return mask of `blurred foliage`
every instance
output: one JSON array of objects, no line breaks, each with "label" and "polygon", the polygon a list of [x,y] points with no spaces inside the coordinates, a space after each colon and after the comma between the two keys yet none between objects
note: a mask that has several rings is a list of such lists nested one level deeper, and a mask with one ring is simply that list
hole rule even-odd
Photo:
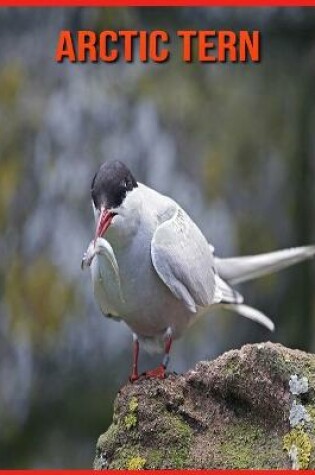
[{"label": "blurred foliage", "polygon": [[36,261],[29,265],[26,269],[23,263],[17,260],[12,262],[10,267],[7,269],[6,284],[4,296],[9,311],[11,327],[12,331],[17,331],[20,325],[27,325],[31,337],[35,344],[45,346],[47,337],[52,338],[59,332],[62,325],[64,316],[68,308],[74,305],[74,288],[66,282],[55,267],[46,259],[42,257],[38,257]]},{"label": "blurred foliage", "polygon": [[19,162],[14,160],[12,156],[10,159],[3,160],[0,164],[0,231],[4,229],[8,218],[7,213],[15,193],[20,175]]},{"label": "blurred foliage", "polygon": [[[93,233],[93,221],[89,205],[90,180],[99,164],[109,158],[125,160],[140,180],[178,200],[197,222],[219,255],[248,254],[314,242],[315,106],[313,90],[315,70],[315,9],[130,8],[122,9],[69,8],[65,9],[0,9],[0,434],[0,466],[4,468],[82,468],[91,466],[96,439],[110,421],[113,397],[127,377],[130,364],[130,334],[124,326],[102,319],[94,303],[88,274],[79,274],[80,258]],[[172,34],[172,58],[167,64],[74,65],[53,63],[54,51],[59,30],[68,29],[167,29]],[[314,265],[304,264],[296,268],[248,284],[241,289],[249,303],[276,318],[277,331],[272,338],[290,346],[315,351],[314,329],[315,325]],[[180,60],[174,31],[181,28],[212,29],[261,29],[263,42],[261,64],[233,65],[183,64]],[[198,323],[174,348],[173,368],[178,371],[186,369],[201,358],[210,358],[225,350],[242,344],[271,338],[269,333],[252,323],[220,313]],[[153,360],[141,354],[143,367],[148,368]]]}]

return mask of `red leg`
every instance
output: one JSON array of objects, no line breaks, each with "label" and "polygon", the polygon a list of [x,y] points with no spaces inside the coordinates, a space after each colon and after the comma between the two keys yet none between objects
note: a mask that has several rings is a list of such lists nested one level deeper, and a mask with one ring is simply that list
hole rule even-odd
[{"label": "red leg", "polygon": [[133,348],[133,358],[132,373],[129,379],[131,383],[139,379],[138,368],[139,347],[139,342],[137,337],[135,336],[134,335]]},{"label": "red leg", "polygon": [[168,329],[166,335],[165,343],[164,348],[164,356],[162,364],[156,368],[152,370],[146,372],[146,377],[149,378],[165,379],[166,373],[166,369],[168,365],[169,361],[169,354],[171,349],[172,343],[172,337],[171,330]]}]

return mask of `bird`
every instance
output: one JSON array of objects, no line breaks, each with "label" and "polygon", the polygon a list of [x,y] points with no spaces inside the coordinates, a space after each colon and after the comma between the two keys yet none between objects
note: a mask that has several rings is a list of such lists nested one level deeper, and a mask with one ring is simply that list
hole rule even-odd
[{"label": "bird", "polygon": [[123,320],[132,331],[133,343],[133,360],[130,381],[134,382],[139,379],[138,362],[140,346],[151,352],[160,351],[164,353],[161,365],[144,373],[147,378],[165,378],[173,341],[179,338],[210,309],[218,307],[233,311],[264,326],[270,330],[274,330],[274,322],[260,311],[244,303],[244,297],[232,286],[282,269],[315,256],[315,245],[291,248],[257,255],[227,258],[216,257],[214,248],[207,240],[200,229],[176,201],[139,182],[125,164],[120,161],[107,160],[102,164],[93,178],[91,186],[91,197],[95,223],[95,234],[83,256],[81,268],[90,268],[94,296],[103,315],[118,321]]}]

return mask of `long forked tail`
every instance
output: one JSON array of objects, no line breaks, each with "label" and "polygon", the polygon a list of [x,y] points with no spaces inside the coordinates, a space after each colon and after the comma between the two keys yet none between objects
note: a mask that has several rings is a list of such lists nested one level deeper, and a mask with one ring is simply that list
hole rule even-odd
[{"label": "long forked tail", "polygon": [[258,310],[244,304],[221,304],[220,306],[228,310],[233,311],[237,313],[242,316],[252,320],[264,326],[270,330],[270,331],[274,331],[275,326],[271,319]]},{"label": "long forked tail", "polygon": [[221,258],[215,257],[215,263],[220,277],[232,285],[260,277],[267,274],[275,272],[315,256],[315,245],[310,246],[298,247],[258,255],[229,258]]}]

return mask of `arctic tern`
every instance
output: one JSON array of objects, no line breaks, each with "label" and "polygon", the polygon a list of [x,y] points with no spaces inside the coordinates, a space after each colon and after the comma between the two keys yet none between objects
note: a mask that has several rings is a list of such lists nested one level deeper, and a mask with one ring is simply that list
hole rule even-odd
[{"label": "arctic tern", "polygon": [[95,235],[82,259],[82,268],[90,266],[95,299],[104,315],[125,322],[133,332],[133,363],[130,381],[139,379],[138,368],[139,342],[147,349],[164,349],[164,359],[159,367],[146,373],[148,377],[165,378],[172,341],[178,338],[211,307],[219,306],[255,321],[273,331],[274,323],[261,312],[243,303],[243,296],[231,286],[274,272],[314,256],[315,245],[293,248],[259,255],[229,258],[215,257],[213,245],[209,244],[201,231],[184,210],[172,199],[157,192],[136,180],[126,165],[118,161],[105,161],[94,176],[91,187],[92,203],[96,225]]}]

